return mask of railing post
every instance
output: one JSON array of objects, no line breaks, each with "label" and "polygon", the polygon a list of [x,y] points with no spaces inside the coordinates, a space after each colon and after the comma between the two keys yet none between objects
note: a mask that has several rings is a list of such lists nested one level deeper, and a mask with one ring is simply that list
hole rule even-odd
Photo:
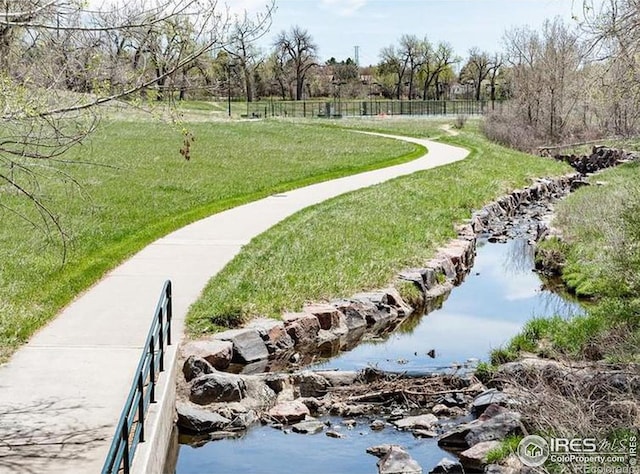
[{"label": "railing post", "polygon": [[130,469],[129,448],[129,425],[128,418],[125,416],[121,434],[124,445],[123,450],[123,454],[124,474],[129,474]]},{"label": "railing post", "polygon": [[144,442],[145,435],[144,430],[144,416],[145,412],[144,399],[144,384],[143,375],[141,371],[138,375],[138,389],[140,393],[138,407],[138,422],[140,425],[140,442]]},{"label": "railing post", "polygon": [[172,284],[170,280],[167,283],[166,299],[167,299],[166,307],[167,329],[167,345],[172,345],[171,339],[172,317]]},{"label": "railing post", "polygon": [[150,370],[149,374],[150,394],[150,402],[153,403],[155,402],[155,337],[156,336],[152,335],[150,341]]},{"label": "railing post", "polygon": [[159,342],[158,346],[159,360],[159,372],[164,372],[164,329],[163,318],[164,312],[162,307],[160,307],[157,315],[158,319],[159,329]]}]

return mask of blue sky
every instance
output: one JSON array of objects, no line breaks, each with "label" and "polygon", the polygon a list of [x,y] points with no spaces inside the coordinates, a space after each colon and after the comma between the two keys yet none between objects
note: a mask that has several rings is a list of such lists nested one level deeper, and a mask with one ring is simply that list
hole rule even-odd
[{"label": "blue sky", "polygon": [[[513,27],[527,25],[533,28],[539,28],[546,18],[559,16],[570,22],[572,13],[579,13],[580,0],[276,0],[277,11],[274,16],[272,29],[260,43],[267,49],[278,32],[296,24],[308,30],[318,46],[320,58],[324,61],[332,56],[339,60],[354,56],[354,46],[359,46],[361,65],[376,64],[379,59],[379,52],[383,47],[397,42],[402,34],[414,34],[420,37],[427,36],[434,44],[441,40],[451,43],[457,54],[464,57],[470,48],[475,46],[490,52],[500,50],[501,41],[504,31]],[[237,0],[229,3],[235,7],[243,6],[251,10],[261,4],[263,0]]]}]

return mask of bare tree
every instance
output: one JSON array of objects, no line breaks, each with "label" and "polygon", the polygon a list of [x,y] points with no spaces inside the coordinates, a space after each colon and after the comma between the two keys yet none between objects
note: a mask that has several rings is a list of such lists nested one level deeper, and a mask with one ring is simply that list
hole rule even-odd
[{"label": "bare tree", "polygon": [[[393,94],[398,101],[402,96],[402,84],[404,80],[408,66],[406,54],[403,56],[400,50],[396,49],[395,45],[390,45],[390,46],[383,48],[380,54],[381,60],[377,68],[378,72],[381,76],[393,76],[394,90]],[[383,84],[387,82],[384,77],[380,77],[379,82]]]},{"label": "bare tree", "polygon": [[292,75],[290,65],[284,51],[280,49],[275,49],[268,57],[265,64],[266,77],[270,84],[273,93],[276,89],[282,100],[286,100],[288,89],[289,91]]},{"label": "bare tree", "polygon": [[[97,125],[97,106],[113,101],[126,99],[150,88],[159,88],[160,92],[186,69],[191,67],[214,48],[230,43],[229,22],[214,0],[203,1],[189,0],[167,0],[160,4],[128,3],[127,7],[114,4],[107,13],[83,9],[82,5],[61,0],[0,0],[0,181],[32,202],[40,217],[22,215],[32,224],[46,231],[53,226],[64,237],[58,218],[38,195],[38,180],[45,173],[61,174],[53,164],[70,148],[84,139]],[[254,38],[268,28],[273,4],[252,22]],[[0,207],[7,207],[7,203],[0,198]],[[117,85],[109,82],[117,76]]]},{"label": "bare tree", "polygon": [[427,40],[421,40],[414,35],[403,35],[400,39],[399,53],[402,61],[408,74],[407,82],[408,88],[408,98],[412,99],[414,95],[414,87],[415,77],[427,58],[427,54],[429,53],[430,45]]},{"label": "bare tree", "polygon": [[481,100],[483,82],[489,75],[491,71],[491,61],[490,56],[487,52],[482,52],[477,48],[472,48],[469,52],[469,58],[466,64],[463,68],[460,75],[462,80],[467,80],[473,83],[474,91],[474,96],[476,100]]},{"label": "bare tree", "polygon": [[240,69],[242,75],[247,101],[252,103],[254,96],[254,81],[255,75],[260,65],[264,60],[259,50],[255,45],[256,33],[262,34],[262,31],[256,29],[253,21],[245,14],[242,19],[236,18],[232,28],[232,41],[225,49],[235,63]]},{"label": "bare tree", "polygon": [[503,55],[499,53],[495,53],[492,58],[489,71],[488,78],[490,82],[490,100],[495,103],[496,97],[497,81],[502,67],[504,63]]},{"label": "bare tree", "polygon": [[289,32],[283,31],[279,34],[275,42],[275,47],[283,59],[286,58],[290,64],[294,75],[295,85],[295,100],[301,100],[303,96],[307,75],[311,68],[317,66],[317,47],[308,31],[303,29],[298,26],[293,26]]},{"label": "bare tree", "polygon": [[636,0],[607,0],[600,2],[589,0],[583,0],[583,14],[584,20],[581,24],[583,31],[588,35],[590,50],[599,60],[601,66],[599,74],[600,84],[600,100],[598,104],[591,104],[590,107],[596,109],[602,126],[613,129],[616,134],[633,135],[640,132],[640,3]]},{"label": "bare tree", "polygon": [[424,50],[425,54],[425,58],[420,72],[423,78],[422,96],[423,100],[427,100],[429,96],[429,90],[433,87],[435,91],[433,96],[438,100],[441,94],[440,77],[446,70],[459,61],[455,55],[452,46],[445,42],[440,42],[435,50],[426,38],[425,41]]},{"label": "bare tree", "polygon": [[589,69],[585,62],[584,48],[575,30],[558,19],[544,23],[540,32],[524,28],[512,30],[506,34],[505,39],[510,91],[509,126],[526,131],[526,142],[521,145],[526,148],[533,145],[532,141],[542,140],[556,142],[569,135],[579,133],[580,122],[585,122],[578,112],[578,105],[584,102],[589,92]]}]

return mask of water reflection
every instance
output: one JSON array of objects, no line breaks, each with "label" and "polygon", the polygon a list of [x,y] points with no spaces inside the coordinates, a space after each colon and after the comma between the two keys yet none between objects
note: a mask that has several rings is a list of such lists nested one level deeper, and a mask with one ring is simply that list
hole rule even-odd
[{"label": "water reflection", "polygon": [[[429,371],[447,369],[454,363],[461,363],[471,358],[486,360],[491,349],[501,346],[520,331],[524,323],[533,317],[556,315],[567,317],[583,312],[578,304],[544,288],[538,275],[533,272],[533,250],[526,240],[513,240],[504,244],[478,243],[478,250],[474,268],[463,284],[455,288],[442,307],[426,316],[411,320],[382,343],[364,343],[350,351],[317,365],[324,368],[359,369],[372,365],[385,370]],[[436,358],[431,358],[426,353],[435,349]]]},{"label": "water reflection", "polygon": [[[583,312],[579,305],[545,289],[537,274],[533,272],[533,251],[525,240],[514,240],[504,244],[479,243],[474,268],[463,284],[455,289],[443,303],[442,307],[425,316],[417,315],[409,319],[385,340],[363,343],[351,351],[317,365],[324,368],[359,369],[372,365],[385,370],[416,372],[450,370],[452,363],[461,363],[471,358],[486,359],[491,349],[502,345],[519,332],[525,322],[535,316],[561,315],[566,317]],[[404,445],[427,473],[443,457],[452,457],[439,448],[434,440],[415,439],[410,433],[387,429],[381,432],[372,432],[364,419],[361,423],[355,430],[342,429],[347,439],[332,439],[323,434],[311,435],[287,434],[269,427],[253,427],[241,438],[211,442],[201,447],[181,446],[176,469],[177,474],[215,473],[294,473],[309,474],[335,472],[364,473],[376,472],[376,459],[365,452],[368,447],[386,442]],[[435,349],[434,359],[427,353]],[[332,419],[333,424],[339,424],[340,420]]]},{"label": "water reflection", "polygon": [[423,472],[429,472],[443,457],[454,459],[450,454],[440,449],[434,439],[417,439],[409,432],[403,432],[390,428],[378,432],[370,430],[367,420],[361,420],[354,429],[348,430],[340,424],[341,420],[336,418],[326,419],[334,424],[334,428],[346,437],[341,439],[331,438],[322,433],[310,435],[283,432],[267,426],[252,428],[242,438],[221,440],[209,443],[201,447],[182,446],[176,470],[178,474],[228,473],[241,474],[320,474],[335,473],[368,474],[376,471],[376,458],[366,453],[366,449],[375,445],[389,443],[402,445],[423,468]]}]

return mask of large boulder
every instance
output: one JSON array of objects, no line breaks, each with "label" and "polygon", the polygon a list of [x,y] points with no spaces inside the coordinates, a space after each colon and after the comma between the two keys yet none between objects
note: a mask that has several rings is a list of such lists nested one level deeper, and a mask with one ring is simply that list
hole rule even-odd
[{"label": "large boulder", "polygon": [[316,317],[307,313],[286,313],[283,317],[284,324],[287,332],[293,340],[296,346],[305,346],[314,345],[320,328],[320,323]]},{"label": "large boulder", "polygon": [[215,372],[215,370],[205,359],[198,357],[192,355],[187,358],[183,365],[183,374],[187,383],[194,379],[202,375],[206,375]]},{"label": "large boulder", "polygon": [[503,406],[507,404],[510,398],[504,393],[493,388],[484,392],[479,395],[472,401],[471,405],[471,409],[474,414],[478,414],[483,413],[491,404],[503,405]]},{"label": "large boulder", "polygon": [[452,449],[456,450],[461,449],[467,449],[469,446],[466,440],[466,435],[470,432],[471,428],[479,423],[478,421],[458,425],[449,430],[438,438],[438,445],[446,449]]},{"label": "large boulder", "polygon": [[322,377],[328,382],[330,386],[335,387],[349,386],[354,384],[359,376],[359,372],[355,371],[335,371],[328,370],[324,371],[315,371],[316,375],[318,375]]},{"label": "large boulder", "polygon": [[487,463],[487,454],[491,451],[501,446],[501,441],[484,441],[479,443],[464,451],[459,455],[460,461],[465,469],[470,470],[482,470]]},{"label": "large boulder", "polygon": [[217,340],[197,340],[186,343],[181,349],[184,358],[187,359],[192,356],[198,358],[206,360],[212,367],[218,370],[223,370],[227,368],[232,360],[233,352],[233,344],[228,341]]},{"label": "large boulder", "polygon": [[404,281],[408,282],[413,284],[419,292],[422,295],[426,294],[427,289],[425,285],[425,276],[420,269],[410,269],[402,271],[398,274],[398,279]]},{"label": "large boulder", "polygon": [[393,313],[402,317],[405,317],[412,313],[412,308],[404,302],[396,288],[387,288],[382,290],[357,294],[351,298],[355,301],[367,303],[372,303],[379,309],[385,307],[389,307],[394,309]]},{"label": "large boulder", "polygon": [[284,322],[266,318],[260,318],[252,321],[247,327],[256,330],[266,345],[269,354],[272,354],[276,352],[285,351],[292,349],[294,345],[294,342],[290,335],[286,332]]},{"label": "large boulder", "polygon": [[465,437],[468,445],[473,446],[482,442],[498,440],[502,440],[511,435],[519,435],[524,434],[525,430],[521,422],[521,417],[519,413],[511,411],[505,411],[473,427]]},{"label": "large boulder", "polygon": [[471,242],[467,240],[458,239],[451,242],[444,248],[439,251],[446,256],[452,263],[458,272],[464,273],[470,265],[470,253],[472,250],[472,246]]},{"label": "large boulder", "polygon": [[315,372],[305,371],[293,375],[292,381],[300,397],[321,397],[326,394],[330,385],[326,378],[325,378]]},{"label": "large boulder", "polygon": [[395,320],[399,318],[399,314],[395,308],[387,305],[379,305],[375,311],[367,313],[366,317],[368,328],[371,331],[375,333],[384,332],[384,330],[390,327]]},{"label": "large boulder", "polygon": [[202,405],[218,402],[233,402],[242,400],[246,393],[246,388],[244,380],[238,375],[217,372],[210,374],[201,376],[193,381],[190,390],[190,400],[195,403]]},{"label": "large boulder", "polygon": [[429,474],[463,474],[465,472],[461,463],[452,460],[448,458],[443,458],[430,472]]},{"label": "large boulder", "polygon": [[304,420],[306,416],[310,416],[310,411],[304,403],[298,400],[280,402],[268,411],[268,417],[278,422],[288,424],[295,423]]},{"label": "large boulder", "polygon": [[416,416],[406,417],[392,422],[395,426],[402,430],[412,430],[416,429],[429,430],[438,422],[438,418],[432,414],[425,414]]},{"label": "large boulder", "polygon": [[259,411],[263,411],[271,407],[275,404],[277,396],[274,390],[268,385],[263,377],[255,376],[244,376],[243,379],[246,387],[244,397],[242,401],[243,406]]},{"label": "large boulder", "polygon": [[524,434],[524,428],[520,420],[520,414],[506,409],[497,405],[490,405],[480,418],[469,423],[459,425],[441,436],[438,440],[438,445],[442,447],[456,449],[467,449],[479,443],[488,441],[501,440],[511,435]]},{"label": "large boulder", "polygon": [[344,320],[349,332],[349,337],[356,337],[351,335],[353,333],[360,333],[360,335],[364,334],[367,326],[366,317],[366,312],[375,310],[375,306],[372,304],[367,304],[362,302],[348,301],[340,301],[335,303],[336,308],[344,315]]},{"label": "large boulder", "polygon": [[265,343],[256,329],[250,328],[237,329],[225,331],[214,336],[215,340],[228,341],[233,344],[233,357],[232,362],[247,364],[269,358],[269,352]]},{"label": "large boulder", "polygon": [[190,403],[177,402],[176,408],[178,419],[177,423],[180,429],[192,433],[207,433],[215,431],[225,430],[231,425],[231,421],[219,414],[200,408]]},{"label": "large boulder", "polygon": [[326,330],[330,330],[338,327],[340,323],[340,320],[343,315],[335,306],[328,304],[315,304],[303,306],[303,312],[314,315],[318,320],[320,325],[320,329]]},{"label": "large boulder", "polygon": [[382,458],[386,456],[390,452],[393,447],[402,448],[398,445],[388,444],[384,444],[380,445],[372,446],[366,449],[366,452],[378,458]]},{"label": "large boulder", "polygon": [[377,462],[378,470],[379,474],[422,474],[422,468],[405,450],[397,446],[392,446],[387,454]]},{"label": "large boulder", "polygon": [[315,421],[305,421],[297,423],[292,426],[292,430],[297,433],[304,434],[315,434],[323,431],[325,427],[324,423],[319,421]]},{"label": "large boulder", "polygon": [[315,344],[317,348],[317,355],[322,358],[328,358],[338,354],[340,352],[341,344],[340,336],[333,331],[320,329],[317,336]]}]

